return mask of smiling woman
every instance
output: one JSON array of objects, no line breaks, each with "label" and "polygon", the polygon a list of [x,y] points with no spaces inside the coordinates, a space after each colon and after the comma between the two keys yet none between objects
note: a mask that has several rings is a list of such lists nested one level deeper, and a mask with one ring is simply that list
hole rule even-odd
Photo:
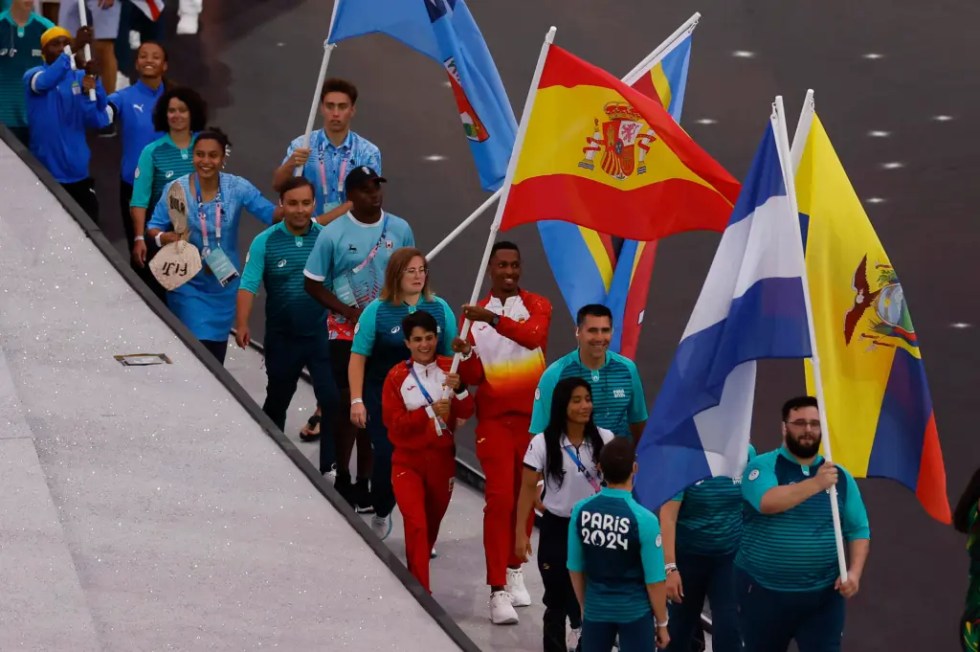
[{"label": "smiling woman", "polygon": [[434,295],[429,286],[429,270],[424,254],[414,247],[403,247],[393,253],[386,268],[384,285],[378,299],[368,304],[359,317],[353,340],[348,371],[351,401],[350,419],[353,424],[368,431],[374,453],[374,461],[371,485],[374,511],[372,526],[381,539],[385,538],[390,531],[390,516],[395,504],[391,477],[392,447],[382,414],[382,396],[384,383],[389,371],[396,365],[409,358],[401,323],[408,316],[418,311],[425,311],[435,319],[439,354],[452,356],[451,343],[456,336],[457,323],[451,308],[444,300]]},{"label": "smiling woman", "polygon": [[[168,184],[155,208],[147,232],[159,248],[183,238],[198,249],[205,267],[188,282],[167,293],[167,305],[220,362],[224,362],[229,335],[235,314],[240,264],[237,248],[240,217],[246,209],[268,226],[282,217],[282,211],[265,198],[255,186],[245,179],[234,175],[221,173],[230,143],[225,133],[213,128],[199,133],[193,148],[193,165],[195,171]],[[171,189],[177,183],[187,200],[185,216],[171,209],[167,200]]]},{"label": "smiling woman", "polygon": [[402,320],[400,329],[411,358],[389,370],[385,380],[382,403],[383,421],[394,449],[392,455],[393,491],[404,520],[406,553],[408,569],[430,593],[429,573],[430,551],[434,549],[441,522],[449,505],[455,472],[455,447],[453,435],[459,423],[473,415],[474,404],[458,374],[450,372],[452,361],[447,355],[437,355],[440,327],[434,316],[423,310],[416,310]]},{"label": "smiling woman", "polygon": [[157,249],[153,243],[146,243],[144,239],[147,212],[157,205],[165,185],[177,178],[193,171],[191,148],[197,133],[204,129],[207,121],[207,105],[197,92],[191,89],[178,87],[166,90],[154,104],[152,110],[152,126],[155,131],[166,134],[142,148],[133,177],[133,190],[129,205],[129,213],[131,220],[132,237],[129,242],[132,252],[131,262],[142,278],[161,299],[165,299],[165,292],[148,271],[147,264],[154,256]]}]

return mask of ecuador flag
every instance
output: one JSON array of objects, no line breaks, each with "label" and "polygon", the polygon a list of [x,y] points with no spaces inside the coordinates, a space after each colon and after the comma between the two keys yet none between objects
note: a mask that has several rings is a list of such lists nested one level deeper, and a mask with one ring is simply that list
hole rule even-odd
[{"label": "ecuador flag", "polygon": [[[824,411],[830,433],[834,459],[857,477],[880,477],[894,479],[912,490],[931,516],[944,523],[951,522],[943,458],[919,344],[898,276],[859,201],[819,119],[814,115],[797,175],[796,186],[801,216],[805,229],[806,265],[824,393]],[[814,390],[812,368],[807,361],[807,386],[811,394]]]},{"label": "ecuador flag", "polygon": [[[685,230],[723,230],[739,191],[739,184],[680,128],[660,103],[562,49],[551,44],[536,89],[527,123],[500,223],[502,231],[521,224],[546,220],[563,220],[615,236],[637,240],[653,240]],[[657,159],[657,166],[646,167],[644,158]]]}]

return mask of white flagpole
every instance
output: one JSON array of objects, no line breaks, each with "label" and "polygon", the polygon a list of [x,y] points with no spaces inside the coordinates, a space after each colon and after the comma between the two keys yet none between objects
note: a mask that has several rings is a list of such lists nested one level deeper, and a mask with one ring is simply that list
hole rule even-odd
[{"label": "white flagpole", "polygon": [[701,16],[700,12],[696,12],[655,49],[635,66],[629,73],[622,78],[623,82],[631,85],[650,68],[658,63],[672,51],[679,41],[694,31],[700,20]]},{"label": "white flagpole", "polygon": [[[802,287],[812,353],[811,359],[815,381],[816,397],[818,403],[823,445],[825,454],[825,463],[832,463],[830,434],[827,423],[822,379],[820,373],[820,366],[808,280],[804,263],[803,270]],[[794,221],[799,230],[798,209],[795,187],[795,168],[792,164],[792,156],[789,142],[782,96],[776,96],[774,104],[774,112],[773,125],[787,192]],[[846,582],[848,577],[839,508],[837,488],[835,484],[829,489],[829,494],[841,581]],[[804,259],[801,233],[799,239],[801,260]],[[798,128],[795,138],[799,138],[801,134]],[[804,142],[807,134],[802,134]]]},{"label": "white flagpole", "polygon": [[[478,300],[485,270],[488,264],[492,247],[498,231],[526,133],[536,94],[549,49],[554,39],[557,28],[552,26],[546,34],[529,88],[506,175],[500,193],[500,198],[490,230],[485,248],[477,273],[469,304],[475,304]],[[465,318],[459,337],[466,340],[471,326],[471,321]],[[450,373],[456,373],[462,355],[458,353],[453,358]]]},{"label": "white flagpole", "polygon": [[805,98],[792,143],[791,148],[791,155],[792,169],[794,177],[798,172],[802,157],[809,134],[815,112],[814,91],[808,88]]},{"label": "white flagpole", "polygon": [[437,255],[452,241],[458,236],[471,224],[492,206],[493,203],[499,199],[502,193],[503,186],[489,197],[476,209],[427,254],[426,258],[429,262]]},{"label": "white flagpole", "polygon": [[[80,27],[88,27],[88,22],[85,4],[84,0],[78,0],[78,7],[80,19]],[[91,47],[88,43],[84,47],[84,55],[86,62],[92,61]],[[89,91],[89,99],[94,102],[97,98],[96,91],[94,88]]]},{"label": "white flagpole", "polygon": [[[334,1],[327,38],[324,42],[323,46],[324,50],[322,58],[312,102],[304,135],[303,144],[303,148],[309,148],[311,135],[320,103],[320,97],[328,68],[332,52],[336,45],[330,42],[330,39],[339,3],[343,0],[334,0]],[[297,166],[294,171],[294,176],[302,176],[302,166]]]},{"label": "white flagpole", "polygon": [[[620,79],[625,83],[632,85],[650,68],[654,66],[670,53],[680,40],[695,30],[702,15],[696,12],[670,36],[645,57],[628,73]],[[502,186],[455,228],[427,254],[427,260],[431,261],[438,254],[491,206],[493,202],[500,198],[502,191]]]}]

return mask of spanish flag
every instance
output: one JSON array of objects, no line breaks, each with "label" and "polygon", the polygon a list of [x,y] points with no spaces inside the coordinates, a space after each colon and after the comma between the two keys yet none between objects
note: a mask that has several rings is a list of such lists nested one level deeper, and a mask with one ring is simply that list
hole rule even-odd
[{"label": "spanish flag", "polygon": [[[918,341],[901,283],[850,182],[818,117],[814,116],[806,141],[795,184],[805,235],[806,266],[824,393],[824,412],[830,432],[834,460],[857,477],[876,477],[894,479],[913,491],[927,512],[942,523],[951,523],[944,465],[932,402]],[[811,394],[815,391],[812,366],[806,362],[807,386]]]},{"label": "spanish flag", "polygon": [[[501,230],[540,220],[563,220],[615,236],[636,240],[653,240],[679,232],[704,229],[722,231],[739,192],[739,184],[680,128],[660,103],[562,49],[551,44],[546,55],[527,123],[500,223]],[[646,166],[646,159],[656,160],[656,166]]]}]

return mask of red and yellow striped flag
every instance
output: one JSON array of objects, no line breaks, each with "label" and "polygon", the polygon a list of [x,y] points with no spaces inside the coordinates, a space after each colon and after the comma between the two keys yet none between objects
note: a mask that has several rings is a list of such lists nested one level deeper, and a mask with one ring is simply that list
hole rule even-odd
[{"label": "red and yellow striped flag", "polygon": [[[501,230],[541,220],[563,220],[612,235],[637,240],[655,240],[674,233],[698,229],[723,230],[739,191],[739,184],[676,123],[659,102],[626,85],[609,74],[552,44],[547,53],[501,220]],[[658,161],[655,166],[646,167],[647,158]]]}]

